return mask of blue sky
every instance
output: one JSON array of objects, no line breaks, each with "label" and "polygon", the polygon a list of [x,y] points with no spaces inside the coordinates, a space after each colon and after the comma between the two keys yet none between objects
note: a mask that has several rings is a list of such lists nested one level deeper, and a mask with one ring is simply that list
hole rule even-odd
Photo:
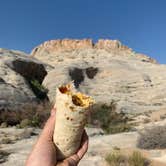
[{"label": "blue sky", "polygon": [[134,50],[134,51],[146,54],[156,59],[161,63],[166,64],[166,0],[1,0],[0,7],[0,47],[4,48],[20,50],[24,51],[28,53],[37,45],[47,40],[53,39],[72,38],[78,39],[87,38],[91,38],[95,41],[100,38],[117,39]]}]

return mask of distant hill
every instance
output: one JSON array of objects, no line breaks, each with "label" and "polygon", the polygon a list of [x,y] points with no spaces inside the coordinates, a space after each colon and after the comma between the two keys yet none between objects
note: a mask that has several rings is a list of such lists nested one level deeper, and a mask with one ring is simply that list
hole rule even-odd
[{"label": "distant hill", "polygon": [[160,65],[153,59],[145,55],[139,53],[135,53],[132,49],[125,46],[118,40],[108,40],[100,39],[97,43],[93,43],[91,39],[76,40],[68,39],[62,40],[54,40],[48,41],[34,48],[31,53],[31,56],[19,51],[0,49],[0,111],[6,108],[16,110],[23,104],[48,100],[54,103],[55,95],[55,90],[58,85],[74,80],[75,86],[81,91],[94,97],[96,102],[109,103],[112,101],[116,102],[117,106],[117,110],[129,113],[138,113],[158,110],[166,108],[166,91],[165,87],[166,83],[166,65]]}]

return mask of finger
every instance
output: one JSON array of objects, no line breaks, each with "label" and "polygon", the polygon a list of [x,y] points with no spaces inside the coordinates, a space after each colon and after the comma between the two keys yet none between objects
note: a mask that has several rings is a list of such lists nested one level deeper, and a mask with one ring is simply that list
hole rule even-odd
[{"label": "finger", "polygon": [[50,116],[54,116],[56,113],[56,108],[53,108],[51,111],[51,112]]},{"label": "finger", "polygon": [[76,154],[73,155],[63,161],[64,163],[68,163],[69,166],[77,166],[78,162],[79,164],[80,159],[78,155]]},{"label": "finger", "polygon": [[69,166],[71,165],[72,166],[77,166],[77,165],[82,158],[86,152],[88,148],[88,137],[86,132],[85,129],[82,136],[82,140],[81,143],[80,148],[77,153],[64,160],[64,161],[69,163]]},{"label": "finger", "polygon": [[77,155],[79,156],[79,160],[80,158],[81,160],[87,151],[88,149],[88,145],[89,139],[88,141],[88,136],[85,130],[84,130],[82,138],[82,143],[79,150],[78,149]]},{"label": "finger", "polygon": [[53,108],[51,111],[51,115],[47,121],[44,127],[40,137],[45,139],[48,140],[52,141],[52,139],[54,131],[55,123],[55,111]]}]

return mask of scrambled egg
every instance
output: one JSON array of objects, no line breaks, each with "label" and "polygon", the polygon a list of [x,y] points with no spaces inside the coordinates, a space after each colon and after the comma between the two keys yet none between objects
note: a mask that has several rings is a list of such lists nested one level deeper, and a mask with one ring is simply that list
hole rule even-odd
[{"label": "scrambled egg", "polygon": [[82,92],[72,92],[73,85],[71,84],[66,84],[68,85],[59,87],[60,92],[68,95],[71,95],[73,103],[74,104],[77,106],[85,107],[85,108],[90,106],[90,105],[94,103],[94,99],[93,101],[92,97],[86,95],[81,93]]}]

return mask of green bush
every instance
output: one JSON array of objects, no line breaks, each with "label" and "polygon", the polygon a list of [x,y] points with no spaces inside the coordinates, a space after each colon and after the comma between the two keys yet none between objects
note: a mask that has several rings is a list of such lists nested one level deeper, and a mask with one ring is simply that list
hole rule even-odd
[{"label": "green bush", "polygon": [[31,122],[31,126],[36,127],[40,126],[40,118],[38,114],[35,114],[32,118]]},{"label": "green bush", "polygon": [[143,130],[145,131],[139,132],[139,136],[137,141],[137,145],[139,148],[146,149],[165,149],[166,147],[166,126],[154,126],[154,127],[147,129]]},{"label": "green bush", "polygon": [[32,79],[34,80],[30,80],[30,83],[35,87],[41,91],[45,91],[47,89],[45,87],[40,84],[38,80]]},{"label": "green bush", "polygon": [[90,116],[88,121],[88,125],[90,126],[101,127],[105,132],[106,133],[113,133],[111,134],[122,132],[130,131],[131,129],[131,124],[128,124],[129,118],[123,113],[117,113],[116,110],[116,104],[113,100],[109,105],[103,104],[97,104],[92,107],[91,115]]},{"label": "green bush", "polygon": [[47,96],[48,90],[41,84],[40,83],[38,80],[34,79],[33,80],[29,80],[29,84],[32,90],[36,96],[38,98],[42,100],[47,99]]}]

